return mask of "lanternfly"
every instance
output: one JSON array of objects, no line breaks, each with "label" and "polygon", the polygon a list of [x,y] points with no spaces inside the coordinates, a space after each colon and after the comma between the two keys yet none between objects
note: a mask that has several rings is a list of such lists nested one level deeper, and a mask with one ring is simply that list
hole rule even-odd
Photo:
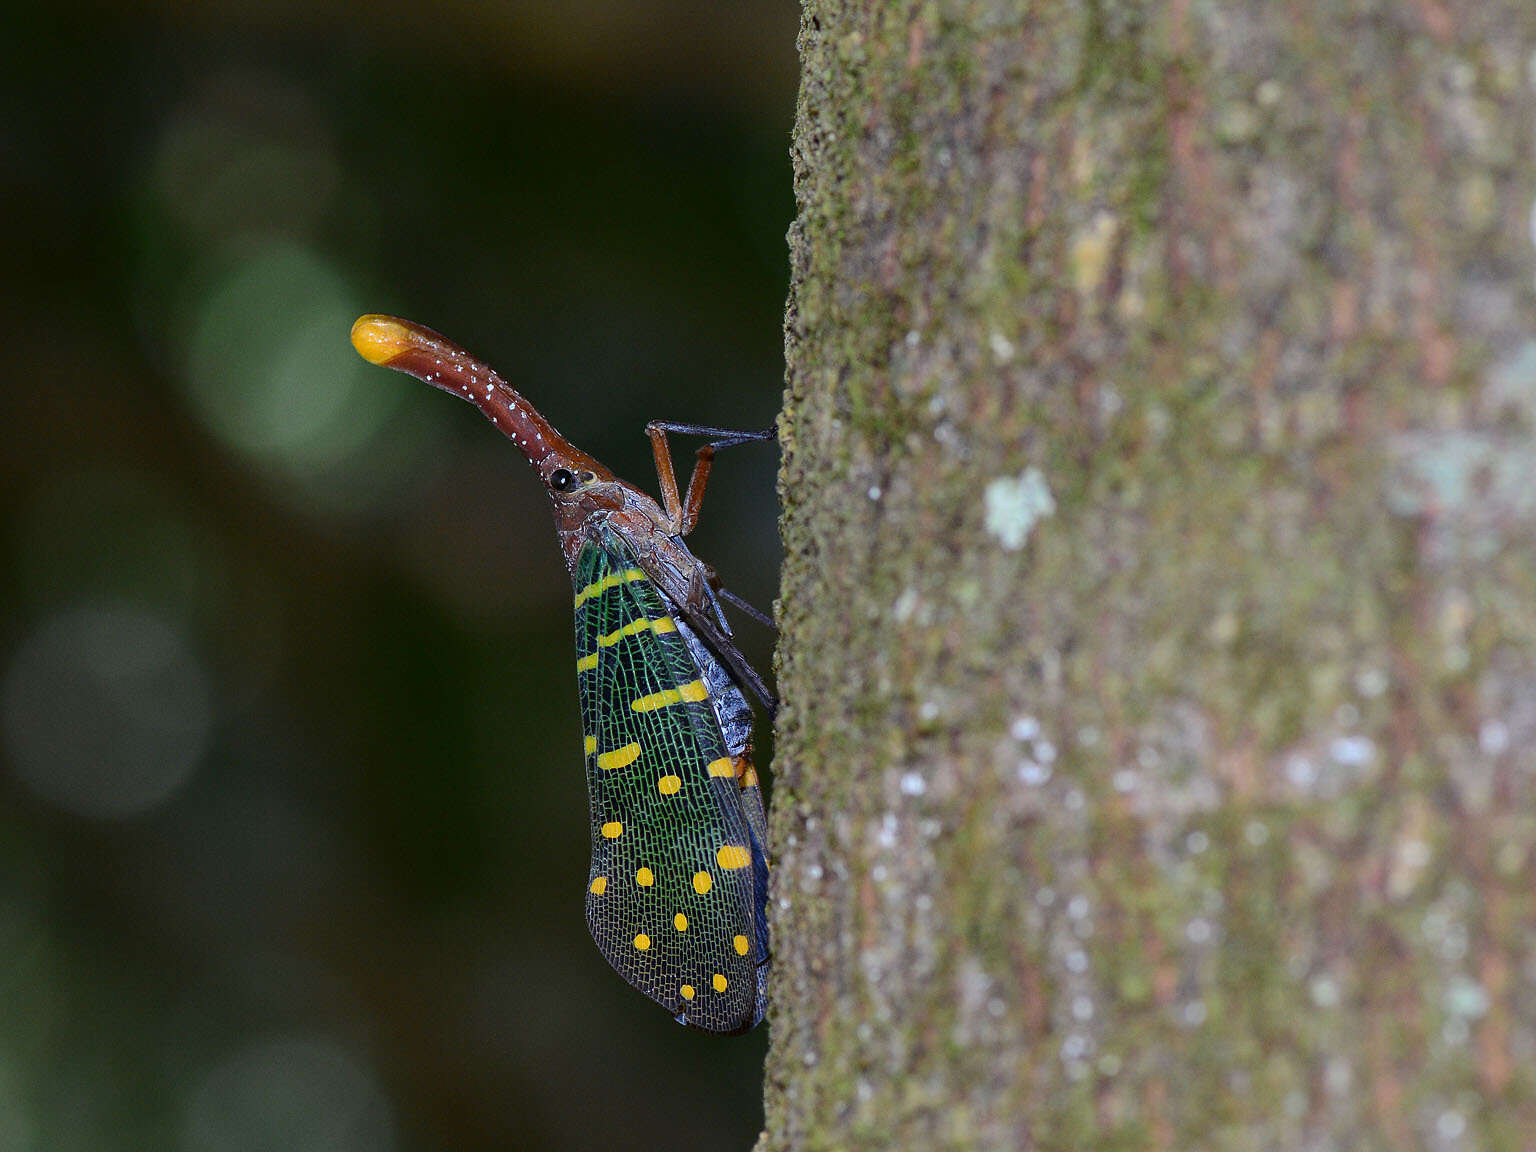
[{"label": "lanternfly", "polygon": [[[577,660],[590,804],[592,859],[586,894],[587,925],[604,956],[628,982],[664,1006],[683,1024],[716,1032],[746,1032],[764,1015],[768,950],[765,910],[768,865],[764,808],[751,750],[752,717],[744,687],[771,711],[775,701],[734,644],[719,598],[769,622],[719,586],[712,569],[694,557],[682,540],[695,525],[716,449],[774,435],[655,422],[647,426],[658,470],[661,504],[622,480],[566,440],[494,371],[430,329],[399,319],[369,314],[355,322],[351,341],[362,356],[471,401],[521,449],[551,496],[558,535],[573,582]],[[685,497],[680,497],[667,440],[668,432],[705,435]]]}]

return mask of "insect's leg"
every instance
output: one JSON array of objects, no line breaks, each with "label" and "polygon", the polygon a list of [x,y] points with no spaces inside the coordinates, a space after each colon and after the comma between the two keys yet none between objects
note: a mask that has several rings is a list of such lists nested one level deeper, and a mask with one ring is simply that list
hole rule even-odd
[{"label": "insect's leg", "polygon": [[645,428],[652,445],[653,454],[664,511],[674,525],[680,524],[682,517],[682,509],[665,427],[659,422],[651,422]]},{"label": "insect's leg", "polygon": [[716,588],[719,597],[750,618],[771,629],[776,627],[771,617],[728,589],[723,587]]},{"label": "insect's leg", "polygon": [[[758,431],[743,431],[668,421],[652,421],[645,427],[652,444],[665,511],[678,527],[677,536],[688,535],[696,524],[714,455],[718,449],[772,439],[778,434],[775,428]],[[666,435],[670,432],[711,437],[711,441],[699,448],[685,498],[680,500]]]},{"label": "insect's leg", "polygon": [[719,580],[712,567],[700,564],[707,577],[703,582],[705,593],[724,637],[731,638],[734,634],[720,604],[720,600],[717,590],[724,592],[719,587]]}]

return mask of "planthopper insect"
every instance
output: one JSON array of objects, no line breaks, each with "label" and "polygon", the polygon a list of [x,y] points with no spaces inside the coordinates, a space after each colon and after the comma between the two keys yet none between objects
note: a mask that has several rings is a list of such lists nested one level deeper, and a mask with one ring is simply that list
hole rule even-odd
[{"label": "planthopper insect", "polygon": [[[776,702],[734,643],[719,602],[722,598],[771,626],[771,621],[720,587],[712,569],[694,557],[682,539],[694,528],[716,449],[774,436],[660,422],[648,424],[662,497],[660,504],[569,443],[497,373],[430,329],[391,317],[370,314],[356,321],[350,338],[360,355],[471,401],[522,451],[546,487],[573,587],[578,678],[589,790],[592,857],[586,897],[587,924],[602,954],[628,982],[668,1009],[683,1024],[715,1032],[745,1032],[764,1014],[768,948],[766,921],[767,849],[764,805],[752,758],[749,690],[771,713]],[[705,435],[686,493],[680,498],[667,440],[668,432]]]}]

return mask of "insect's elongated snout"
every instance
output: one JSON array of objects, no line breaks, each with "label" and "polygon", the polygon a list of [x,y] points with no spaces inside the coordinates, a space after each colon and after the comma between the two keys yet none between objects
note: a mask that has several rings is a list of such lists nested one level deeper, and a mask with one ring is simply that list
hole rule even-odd
[{"label": "insect's elongated snout", "polygon": [[544,478],[557,467],[590,467],[606,475],[608,471],[571,445],[492,368],[430,328],[391,316],[370,313],[359,318],[350,330],[353,347],[369,362],[401,371],[437,388],[470,401],[518,447]]}]

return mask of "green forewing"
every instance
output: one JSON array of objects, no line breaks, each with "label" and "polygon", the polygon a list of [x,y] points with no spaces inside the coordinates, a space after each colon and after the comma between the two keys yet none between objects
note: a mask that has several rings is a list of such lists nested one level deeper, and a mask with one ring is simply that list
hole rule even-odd
[{"label": "green forewing", "polygon": [[759,1017],[757,966],[763,961],[756,916],[760,868],[726,743],[697,666],[661,593],[639,568],[632,552],[615,533],[601,529],[582,548],[575,568],[577,657],[591,807],[592,864],[586,901],[589,928],[602,953],[626,980],[689,1024],[718,1032],[749,1028]]}]

